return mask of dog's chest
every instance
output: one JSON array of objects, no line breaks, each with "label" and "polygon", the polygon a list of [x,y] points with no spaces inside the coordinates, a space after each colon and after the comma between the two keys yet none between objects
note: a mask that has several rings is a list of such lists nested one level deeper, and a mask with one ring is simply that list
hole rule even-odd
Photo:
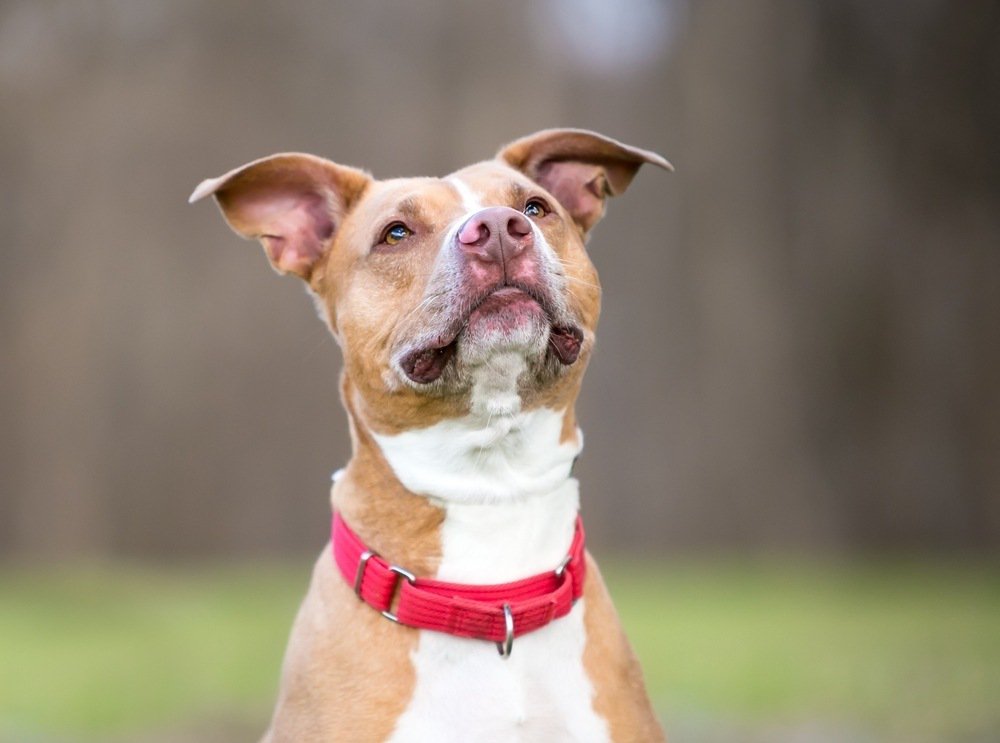
[{"label": "dog's chest", "polygon": [[609,740],[606,722],[592,710],[592,687],[585,673],[582,658],[585,641],[582,600],[569,615],[533,633],[517,639],[511,657],[504,661],[492,644],[423,631],[413,659],[417,679],[413,697],[390,739],[394,743],[416,743],[426,741],[468,741],[472,730],[476,741],[487,743],[573,741],[601,742]]},{"label": "dog's chest", "polygon": [[[412,661],[417,675],[414,693],[390,740],[394,743],[415,743],[421,741],[467,741],[472,730],[476,740],[486,743],[566,740],[596,742],[609,740],[606,722],[592,710],[593,688],[582,663],[585,645],[584,604],[581,599],[568,615],[515,640],[511,657],[501,659],[494,644],[422,630]],[[570,547],[578,501],[576,480],[567,480],[561,487],[546,496],[500,506],[448,504],[442,532],[443,557],[437,577],[448,581],[505,582],[556,567]]]}]

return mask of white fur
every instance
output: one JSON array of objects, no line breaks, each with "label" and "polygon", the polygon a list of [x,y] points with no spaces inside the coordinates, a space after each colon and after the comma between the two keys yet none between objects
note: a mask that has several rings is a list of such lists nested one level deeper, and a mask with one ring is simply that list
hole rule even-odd
[{"label": "white fur", "polygon": [[437,577],[445,581],[480,583],[501,583],[515,580],[556,568],[568,553],[573,538],[576,516],[579,509],[578,482],[573,478],[567,478],[560,486],[543,495],[501,504],[449,503],[445,505],[446,515],[441,534],[443,556]]},{"label": "white fur", "polygon": [[593,691],[581,660],[586,639],[583,621],[584,606],[581,599],[568,615],[515,641],[511,657],[500,659],[494,644],[425,631],[421,633],[419,645],[413,656],[417,679],[414,695],[389,739],[390,743],[424,743],[428,741],[463,743],[551,743],[555,741],[602,743],[610,740],[607,723],[594,712],[591,701]]},{"label": "white fur", "polygon": [[373,434],[398,478],[409,490],[447,502],[492,503],[521,499],[548,493],[566,481],[581,446],[582,437],[578,431],[575,441],[560,443],[564,413],[545,409],[522,412],[516,388],[518,374],[510,368],[519,359],[505,354],[476,369],[471,413],[463,418],[443,421],[425,428],[406,431],[395,435]]},{"label": "white fur", "polygon": [[[423,630],[412,658],[417,677],[414,696],[398,721],[390,743],[416,743],[426,741],[496,743],[570,741],[601,743],[610,740],[606,723],[592,708],[593,689],[582,663],[586,637],[583,621],[584,605],[581,599],[568,615],[515,640],[511,657],[502,659],[493,643],[460,638]],[[578,503],[578,483],[570,477],[548,494],[501,504],[446,503],[442,535],[443,556],[437,576],[442,580],[486,583],[505,582],[554,568],[569,551]]]},{"label": "white fur", "polygon": [[481,210],[483,206],[482,202],[477,198],[473,191],[466,183],[456,176],[451,176],[445,179],[458,193],[466,210],[470,213]]}]

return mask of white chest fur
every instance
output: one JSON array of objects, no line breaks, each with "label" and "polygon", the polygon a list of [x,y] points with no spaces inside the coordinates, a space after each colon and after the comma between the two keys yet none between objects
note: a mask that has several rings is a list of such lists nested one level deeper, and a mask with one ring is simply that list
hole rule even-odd
[{"label": "white chest fur", "polygon": [[[394,743],[481,741],[487,743],[573,741],[608,742],[607,724],[592,709],[593,690],[582,663],[586,639],[583,617],[584,605],[580,599],[569,615],[516,640],[510,658],[502,659],[493,643],[465,639],[423,630],[412,660],[417,674],[414,695],[390,739]],[[443,555],[438,576],[451,581],[504,582],[553,568],[569,550],[578,500],[576,480],[570,479],[551,493],[501,505],[447,504],[442,536]]]},{"label": "white chest fur", "polygon": [[423,743],[430,741],[462,743],[475,740],[484,743],[550,743],[554,741],[575,741],[601,743],[609,740],[606,722],[595,714],[591,702],[593,691],[581,663],[585,640],[582,602],[578,602],[571,613],[542,629],[518,639],[510,659],[501,659],[492,644],[423,631],[413,661],[417,677],[414,695],[389,740],[393,743]]},{"label": "white chest fur", "polygon": [[524,360],[514,353],[496,355],[478,369],[470,414],[463,418],[443,421],[434,425],[393,435],[373,434],[398,479],[410,490],[449,503],[502,504],[551,492],[568,479],[575,458],[582,447],[582,435],[577,431],[576,440],[560,443],[564,413],[545,408],[522,412],[516,386],[518,374],[524,367]]},{"label": "white chest fur", "polygon": [[[487,420],[449,422],[392,437],[376,437],[388,461],[407,488],[429,496],[442,505],[446,514],[442,527],[442,557],[437,577],[443,580],[474,583],[506,582],[555,568],[568,552],[579,502],[577,482],[568,475],[580,444],[559,444],[563,415],[552,411],[489,415]],[[416,673],[415,691],[390,740],[394,743],[422,743],[426,741],[499,743],[569,741],[608,742],[608,724],[592,710],[593,689],[582,663],[586,638],[581,599],[569,614],[536,631],[516,639],[511,657],[501,659],[494,644],[423,630],[412,659]]]}]

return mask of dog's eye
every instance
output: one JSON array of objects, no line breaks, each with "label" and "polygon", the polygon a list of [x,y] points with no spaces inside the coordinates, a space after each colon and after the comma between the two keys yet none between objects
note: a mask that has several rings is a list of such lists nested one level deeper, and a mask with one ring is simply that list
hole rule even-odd
[{"label": "dog's eye", "polygon": [[392,246],[397,244],[414,233],[402,223],[397,222],[390,225],[384,232],[380,242]]},{"label": "dog's eye", "polygon": [[538,218],[544,217],[549,211],[545,202],[539,199],[530,199],[522,212],[529,217]]}]

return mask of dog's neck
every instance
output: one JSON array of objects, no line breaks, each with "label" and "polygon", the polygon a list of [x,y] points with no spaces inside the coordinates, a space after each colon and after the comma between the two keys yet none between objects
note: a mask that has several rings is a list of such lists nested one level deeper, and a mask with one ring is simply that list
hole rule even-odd
[{"label": "dog's neck", "polygon": [[575,428],[566,435],[567,411],[542,408],[524,411],[518,387],[526,366],[524,358],[516,352],[497,353],[469,373],[473,379],[468,413],[463,416],[391,435],[373,435],[393,471],[408,490],[426,495],[446,505],[506,504],[548,494],[559,488],[569,477],[573,462],[581,449],[581,435]]},{"label": "dog's neck", "polygon": [[578,434],[571,441],[561,442],[564,413],[543,408],[509,415],[480,416],[475,414],[392,435],[372,434],[392,470],[408,490],[426,495],[442,505],[503,505],[543,496],[559,488],[569,477],[573,461],[580,451]]},{"label": "dog's neck", "polygon": [[421,564],[403,566],[448,581],[479,583],[506,582],[555,567],[564,556],[572,538],[574,520],[579,507],[578,483],[571,475],[572,465],[583,444],[571,410],[534,409],[522,411],[516,393],[504,395],[502,390],[483,391],[481,404],[474,399],[468,415],[393,434],[373,433],[349,403],[355,455],[334,487],[334,504],[364,539],[389,560],[417,559]]}]

